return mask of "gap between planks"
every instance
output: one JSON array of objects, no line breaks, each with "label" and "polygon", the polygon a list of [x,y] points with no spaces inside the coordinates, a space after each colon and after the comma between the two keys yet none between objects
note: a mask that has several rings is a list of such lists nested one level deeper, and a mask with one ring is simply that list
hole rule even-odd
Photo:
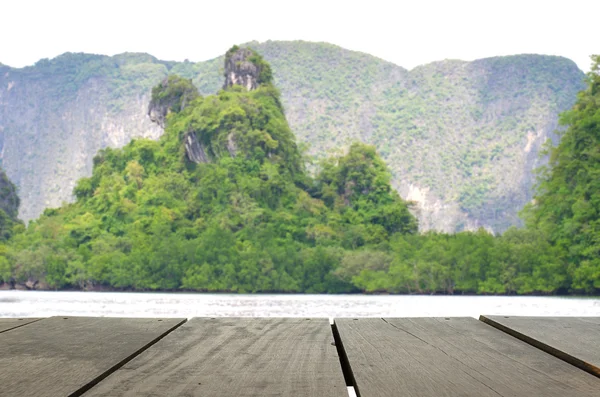
[{"label": "gap between planks", "polygon": [[25,318],[19,318],[15,321],[23,321],[23,323],[16,323],[19,324],[5,329],[0,330],[0,333],[2,333],[10,331],[27,325],[32,324],[43,319],[44,318],[27,318],[23,317]]},{"label": "gap between planks", "polygon": [[68,396],[69,397],[79,397],[106,378],[118,370],[126,364],[135,358],[162,339],[187,322],[187,319],[183,319],[183,320],[176,324],[166,332],[160,335],[127,357],[107,370],[85,385]]}]

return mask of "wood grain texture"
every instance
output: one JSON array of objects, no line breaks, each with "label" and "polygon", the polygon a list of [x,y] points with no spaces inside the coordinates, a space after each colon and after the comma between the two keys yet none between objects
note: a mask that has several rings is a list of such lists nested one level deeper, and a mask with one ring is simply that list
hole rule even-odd
[{"label": "wood grain texture", "polygon": [[599,325],[600,325],[600,317],[577,317],[578,320],[583,322],[588,323]]},{"label": "wood grain texture", "polygon": [[347,391],[328,319],[238,318],[194,318],[128,363],[87,392],[84,396],[208,396],[213,397],[228,396],[244,397],[257,396],[331,397],[347,397]]},{"label": "wood grain texture", "polygon": [[600,378],[600,318],[586,317],[530,317],[498,316],[481,316],[480,320],[557,357],[566,361]]},{"label": "wood grain texture", "polygon": [[40,320],[40,318],[0,318],[0,333],[8,331],[12,329],[18,328],[36,321]]},{"label": "wood grain texture", "polygon": [[443,396],[462,397],[520,397],[597,397],[600,389],[600,379],[578,369],[525,343],[472,318],[408,318],[404,319],[336,319],[335,323],[351,368],[360,397],[439,397]]},{"label": "wood grain texture", "polygon": [[76,396],[127,360],[184,321],[183,319],[124,319],[114,318],[52,317],[0,334],[0,396]]}]

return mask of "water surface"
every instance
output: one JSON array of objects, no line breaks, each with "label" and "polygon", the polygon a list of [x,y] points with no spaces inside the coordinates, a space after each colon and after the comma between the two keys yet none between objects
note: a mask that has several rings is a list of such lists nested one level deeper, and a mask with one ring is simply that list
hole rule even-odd
[{"label": "water surface", "polygon": [[480,314],[534,316],[600,316],[600,298],[484,296],[346,295],[288,295],[266,294],[254,295],[220,294],[147,293],[81,292],[17,291],[0,291],[0,317],[44,317],[57,315],[70,316],[145,317],[328,317],[430,317],[468,316],[477,318]]}]

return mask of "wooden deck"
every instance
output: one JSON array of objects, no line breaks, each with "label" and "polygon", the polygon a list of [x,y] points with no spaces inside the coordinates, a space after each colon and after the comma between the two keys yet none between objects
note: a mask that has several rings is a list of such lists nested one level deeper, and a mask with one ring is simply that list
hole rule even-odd
[{"label": "wooden deck", "polygon": [[20,327],[35,321],[39,321],[39,318],[0,318],[0,333],[16,328]]},{"label": "wooden deck", "polygon": [[487,316],[481,316],[481,320],[509,334],[572,364],[590,373],[600,377],[600,341],[598,337],[600,330],[600,318],[581,318],[561,317],[557,318],[531,317]]},{"label": "wooden deck", "polygon": [[358,397],[433,396],[599,397],[600,388],[600,318],[547,318],[482,316],[479,321],[472,318],[384,318],[336,319],[332,327],[327,319],[267,318],[124,319],[116,318],[53,317],[44,319],[0,319],[0,396],[269,396],[344,397],[348,395],[347,386],[353,387]]}]

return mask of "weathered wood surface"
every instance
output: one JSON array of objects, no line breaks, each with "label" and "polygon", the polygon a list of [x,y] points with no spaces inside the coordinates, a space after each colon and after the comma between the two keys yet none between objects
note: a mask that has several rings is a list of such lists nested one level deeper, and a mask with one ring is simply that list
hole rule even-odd
[{"label": "weathered wood surface", "polygon": [[329,322],[325,319],[241,318],[194,318],[128,363],[88,391],[84,396],[208,396],[213,397],[228,396],[247,397],[251,396],[338,397],[347,397],[347,391]]},{"label": "weathered wood surface", "polygon": [[34,396],[38,397],[77,396],[131,357],[183,322],[185,319],[126,319],[112,318],[52,317],[0,334],[0,396]]},{"label": "weathered wood surface", "polygon": [[600,377],[600,318],[579,317],[543,317],[481,316],[481,320],[509,334],[595,375]]},{"label": "weathered wood surface", "polygon": [[469,318],[407,318],[403,319],[336,319],[335,323],[349,361],[360,397],[414,396],[419,397],[459,396],[488,397],[510,396],[537,397],[599,397],[600,379],[475,319]]},{"label": "weathered wood surface", "polygon": [[12,329],[18,328],[36,321],[41,320],[38,318],[0,318],[0,333],[8,331]]}]

